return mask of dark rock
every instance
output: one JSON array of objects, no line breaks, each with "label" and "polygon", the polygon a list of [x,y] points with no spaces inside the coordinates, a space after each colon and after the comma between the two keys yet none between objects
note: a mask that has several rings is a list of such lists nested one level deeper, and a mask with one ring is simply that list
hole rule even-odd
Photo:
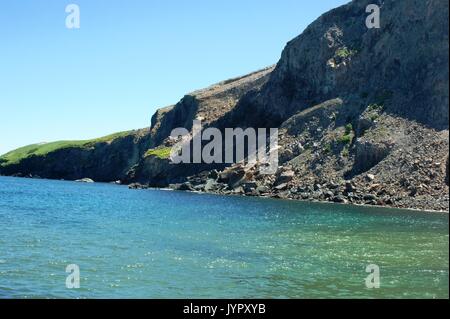
[{"label": "dark rock", "polygon": [[331,189],[335,189],[339,187],[339,184],[333,182],[329,182],[327,185],[328,188]]},{"label": "dark rock", "polygon": [[303,193],[300,194],[300,195],[303,200],[309,199],[310,198],[310,194],[305,192]]},{"label": "dark rock", "polygon": [[364,200],[367,201],[375,201],[377,200],[377,196],[373,194],[365,194],[363,197]]},{"label": "dark rock", "polygon": [[254,191],[255,191],[258,186],[255,182],[246,182],[240,185],[244,188],[245,193],[250,193]]},{"label": "dark rock", "polygon": [[193,191],[200,192],[206,191],[205,190],[205,185],[203,184],[199,184],[201,185],[197,185],[193,186]]},{"label": "dark rock", "polygon": [[208,175],[208,178],[216,180],[218,178],[218,174],[219,174],[217,170],[215,169],[213,170],[211,170]]},{"label": "dark rock", "polygon": [[350,181],[346,181],[345,184],[345,192],[350,193],[355,192],[356,190],[356,189],[352,182]]},{"label": "dark rock", "polygon": [[235,188],[242,182],[245,175],[245,171],[243,167],[237,166],[238,167],[228,168],[218,174],[218,182],[224,183],[229,185],[230,187]]},{"label": "dark rock", "polygon": [[339,196],[335,196],[333,199],[333,202],[338,203],[344,203],[344,204],[348,202],[346,198],[344,196],[340,195]]},{"label": "dark rock", "polygon": [[325,198],[330,198],[334,197],[334,193],[331,191],[326,191],[324,194]]},{"label": "dark rock", "polygon": [[355,163],[352,171],[354,175],[362,173],[369,170],[376,165],[385,158],[386,158],[391,151],[394,145],[391,143],[383,141],[384,142],[375,142],[367,140],[361,138],[356,141],[356,150]]},{"label": "dark rock", "polygon": [[283,170],[277,177],[275,183],[275,185],[278,185],[288,183],[292,180],[295,174],[294,171],[287,169],[289,170]]},{"label": "dark rock", "polygon": [[180,185],[178,190],[183,191],[190,191],[194,190],[193,185],[189,182],[185,182]]},{"label": "dark rock", "polygon": [[141,183],[131,183],[133,184],[129,184],[128,187],[130,189],[147,189],[148,187],[148,186],[140,184]]}]

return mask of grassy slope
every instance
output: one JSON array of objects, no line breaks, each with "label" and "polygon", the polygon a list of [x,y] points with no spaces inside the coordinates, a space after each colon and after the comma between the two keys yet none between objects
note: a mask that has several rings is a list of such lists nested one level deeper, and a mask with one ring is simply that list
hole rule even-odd
[{"label": "grassy slope", "polygon": [[115,139],[129,135],[133,133],[133,131],[126,131],[124,132],[115,133],[110,135],[95,139],[88,140],[70,141],[60,141],[48,143],[34,144],[22,147],[12,151],[0,156],[0,165],[7,165],[17,163],[23,159],[30,156],[34,155],[38,156],[42,156],[59,149],[67,148],[72,147],[85,148],[89,148],[98,143],[103,142],[107,143],[112,141]]},{"label": "grassy slope", "polygon": [[163,159],[167,159],[170,157],[172,148],[170,147],[159,147],[157,148],[148,150],[145,154],[145,157],[151,156],[155,156],[160,158]]}]

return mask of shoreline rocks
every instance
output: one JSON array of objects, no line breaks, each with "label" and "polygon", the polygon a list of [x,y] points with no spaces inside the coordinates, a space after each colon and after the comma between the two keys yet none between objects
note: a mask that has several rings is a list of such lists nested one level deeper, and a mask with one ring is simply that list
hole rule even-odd
[{"label": "shoreline rocks", "polygon": [[76,182],[83,183],[95,183],[93,182],[95,181],[90,178],[84,178],[80,179],[74,181]]}]

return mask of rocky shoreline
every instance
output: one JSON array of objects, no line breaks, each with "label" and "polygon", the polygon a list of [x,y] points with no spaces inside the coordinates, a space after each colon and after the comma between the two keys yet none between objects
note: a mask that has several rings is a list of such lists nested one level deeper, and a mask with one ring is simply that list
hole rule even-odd
[{"label": "rocky shoreline", "polygon": [[[375,206],[416,210],[434,212],[448,212],[448,196],[440,199],[432,198],[425,199],[421,201],[411,196],[405,197],[389,193],[389,187],[384,187],[376,182],[377,177],[371,174],[365,174],[365,185],[359,181],[338,181],[319,182],[305,186],[295,186],[295,173],[291,168],[281,167],[275,176],[260,175],[256,166],[248,167],[242,164],[237,164],[220,172],[216,170],[208,171],[187,178],[187,182],[171,184],[167,187],[172,190],[223,195],[234,195],[292,200]],[[133,183],[127,186],[131,189],[148,189],[152,186],[137,183]]]}]

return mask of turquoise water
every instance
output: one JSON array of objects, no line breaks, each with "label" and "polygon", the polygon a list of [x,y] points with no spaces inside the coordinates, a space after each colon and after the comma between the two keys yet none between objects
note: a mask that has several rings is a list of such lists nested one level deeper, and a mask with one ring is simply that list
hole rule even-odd
[{"label": "turquoise water", "polygon": [[[129,190],[123,186],[0,177],[0,298],[18,297],[23,298],[105,298],[323,298],[448,298],[449,264],[449,219],[447,214],[435,214],[363,207],[306,203],[253,198],[231,197],[153,190]],[[366,267],[369,263],[380,266],[380,289],[369,289],[365,287]],[[70,263],[80,267],[80,289],[66,289],[66,267]]]}]

